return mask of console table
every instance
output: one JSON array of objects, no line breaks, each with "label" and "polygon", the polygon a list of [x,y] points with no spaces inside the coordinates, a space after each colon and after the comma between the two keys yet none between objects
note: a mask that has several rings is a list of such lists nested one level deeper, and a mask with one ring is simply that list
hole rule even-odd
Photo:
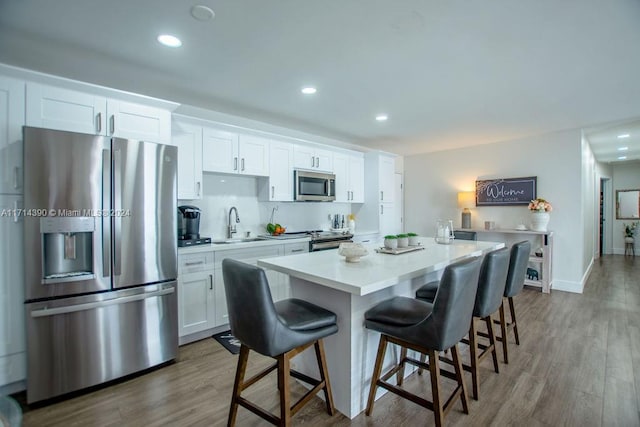
[{"label": "console table", "polygon": [[[502,239],[509,246],[513,243],[526,239],[532,242],[531,250],[525,283],[527,285],[541,288],[543,293],[550,293],[553,279],[552,272],[553,232],[549,231],[543,232],[528,230],[502,229],[456,229],[456,231],[472,231],[478,233],[479,240],[484,240],[495,241],[499,239],[490,235],[503,235]],[[542,256],[536,256],[535,253],[538,248],[542,248]]]}]

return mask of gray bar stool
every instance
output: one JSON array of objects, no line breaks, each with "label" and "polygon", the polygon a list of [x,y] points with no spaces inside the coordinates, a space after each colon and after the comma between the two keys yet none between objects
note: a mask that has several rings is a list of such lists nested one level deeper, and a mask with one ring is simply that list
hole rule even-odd
[{"label": "gray bar stool", "polygon": [[[467,333],[474,305],[481,262],[479,258],[470,258],[447,266],[443,273],[440,290],[433,304],[407,297],[396,297],[382,302],[365,312],[365,327],[380,332],[381,335],[368,400],[366,415],[372,414],[377,387],[382,387],[421,406],[434,411],[436,425],[440,426],[445,415],[460,397],[464,413],[468,413],[468,399],[457,344]],[[433,402],[401,388],[405,362],[430,370]],[[448,399],[441,398],[440,383],[440,372],[438,352],[451,348],[454,364],[457,387]],[[381,377],[382,366],[388,342],[401,346],[401,357],[399,363]],[[429,364],[407,357],[407,348],[429,356]],[[397,386],[386,381],[395,374],[397,375]]]},{"label": "gray bar stool", "polygon": [[501,328],[501,336],[496,339],[502,342],[504,362],[508,364],[508,353],[507,336],[509,331],[513,329],[516,345],[520,345],[514,301],[513,298],[523,290],[525,277],[531,249],[531,245],[529,241],[523,241],[514,244],[511,248],[509,267],[504,295],[509,305],[511,318],[511,322],[507,324],[505,312],[504,299],[500,309],[500,320],[495,323],[499,323]]},{"label": "gray bar stool", "polygon": [[[463,368],[472,374],[473,399],[478,400],[479,394],[479,363],[488,356],[492,356],[495,373],[499,372],[496,347],[496,339],[493,329],[492,315],[498,312],[502,304],[503,295],[505,288],[510,256],[509,249],[505,248],[487,253],[482,262],[474,308],[469,330],[469,340],[463,339],[462,342],[470,346],[470,365],[463,364]],[[476,323],[476,318],[485,322],[487,329],[487,333],[482,333],[477,330]],[[485,345],[478,342],[479,335],[488,338],[490,345]],[[434,301],[420,298],[421,291],[419,288],[415,296],[428,302]],[[444,358],[444,362],[451,362]],[[423,355],[421,360],[425,360]],[[478,349],[482,350],[479,354]]]},{"label": "gray bar stool", "polygon": [[[273,303],[265,272],[260,268],[231,259],[225,259],[222,263],[224,282],[231,332],[241,343],[228,421],[229,426],[234,426],[239,404],[264,419],[276,425],[289,426],[294,415],[320,391],[324,392],[327,411],[330,415],[335,414],[322,339],[339,331],[335,313],[305,301],[297,299],[289,299]],[[277,368],[280,403],[280,418],[240,396],[242,391],[254,384]],[[314,346],[319,369],[320,381],[290,368],[290,359],[312,345]],[[277,359],[276,363],[248,380],[244,380],[247,363],[250,350]],[[290,375],[314,387],[292,406],[290,404]]]}]

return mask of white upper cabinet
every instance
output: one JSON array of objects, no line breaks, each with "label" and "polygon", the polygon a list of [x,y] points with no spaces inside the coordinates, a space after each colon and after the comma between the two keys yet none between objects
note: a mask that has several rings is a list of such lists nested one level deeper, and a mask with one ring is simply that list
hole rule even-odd
[{"label": "white upper cabinet", "polygon": [[335,152],[333,156],[333,171],[336,176],[336,202],[345,202],[364,203],[364,158],[362,154],[351,154]]},{"label": "white upper cabinet", "polygon": [[199,199],[202,197],[203,190],[202,186],[203,178],[202,154],[203,150],[203,134],[202,127],[174,120],[172,128],[172,144],[177,146],[178,150],[177,191],[178,195],[178,199],[184,199],[188,200]]},{"label": "white upper cabinet", "polygon": [[203,130],[203,149],[202,154],[203,158],[202,163],[204,171],[210,172],[233,173],[238,173],[239,164],[238,153],[238,134],[226,131],[205,127]]},{"label": "white upper cabinet", "polygon": [[395,196],[395,160],[393,157],[385,156],[379,156],[379,177],[378,175],[379,182],[379,201],[386,203],[393,203]]},{"label": "white upper cabinet", "polygon": [[207,172],[232,173],[257,176],[269,176],[269,141],[264,138],[247,135],[239,135],[235,133],[205,127],[203,131],[203,170]]},{"label": "white upper cabinet", "polygon": [[25,122],[25,82],[3,77],[0,76],[0,194],[22,194],[22,147],[22,127]]},{"label": "white upper cabinet", "polygon": [[26,124],[30,126],[83,133],[141,140],[167,144],[171,143],[171,112],[163,109],[104,97],[82,92],[29,82],[26,91]]},{"label": "white upper cabinet", "polygon": [[327,172],[333,172],[333,152],[330,150],[322,149],[317,147],[295,144],[294,147],[294,167],[297,169],[303,169]]},{"label": "white upper cabinet", "polygon": [[265,191],[261,191],[261,199],[267,201],[293,201],[293,144],[277,141],[271,141],[269,151],[270,165],[269,170],[270,172],[268,182]]}]

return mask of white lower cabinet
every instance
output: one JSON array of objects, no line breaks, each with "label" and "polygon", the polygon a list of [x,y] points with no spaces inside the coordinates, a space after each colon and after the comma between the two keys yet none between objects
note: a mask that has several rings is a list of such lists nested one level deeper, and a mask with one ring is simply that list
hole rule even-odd
[{"label": "white lower cabinet", "polygon": [[0,245],[0,388],[26,379],[26,353],[24,307],[24,276],[23,267],[24,263],[23,246],[23,223],[20,216],[15,215],[15,208],[22,208],[22,196],[0,196],[0,233],[2,237]]},{"label": "white lower cabinet", "polygon": [[[191,252],[179,255],[178,299],[179,319],[179,336],[181,345],[210,336],[215,328],[223,326],[229,323],[222,267],[222,261],[227,258],[233,259],[256,265],[258,259],[308,252],[309,243],[305,241],[285,244],[279,243],[239,249],[219,250],[215,251],[209,248],[203,248],[202,252]],[[265,270],[273,300],[277,301],[288,298],[290,294],[288,276],[274,271]]]}]

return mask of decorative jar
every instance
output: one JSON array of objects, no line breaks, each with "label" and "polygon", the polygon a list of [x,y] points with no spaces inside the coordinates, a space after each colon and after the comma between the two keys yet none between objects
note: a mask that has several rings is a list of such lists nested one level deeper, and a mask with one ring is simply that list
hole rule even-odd
[{"label": "decorative jar", "polygon": [[534,231],[547,232],[547,226],[549,222],[550,218],[550,214],[546,212],[539,212],[533,211],[531,214],[531,225],[530,229]]},{"label": "decorative jar", "polygon": [[438,220],[436,223],[435,241],[440,244],[451,244],[455,238],[453,231],[453,224],[452,220]]}]

